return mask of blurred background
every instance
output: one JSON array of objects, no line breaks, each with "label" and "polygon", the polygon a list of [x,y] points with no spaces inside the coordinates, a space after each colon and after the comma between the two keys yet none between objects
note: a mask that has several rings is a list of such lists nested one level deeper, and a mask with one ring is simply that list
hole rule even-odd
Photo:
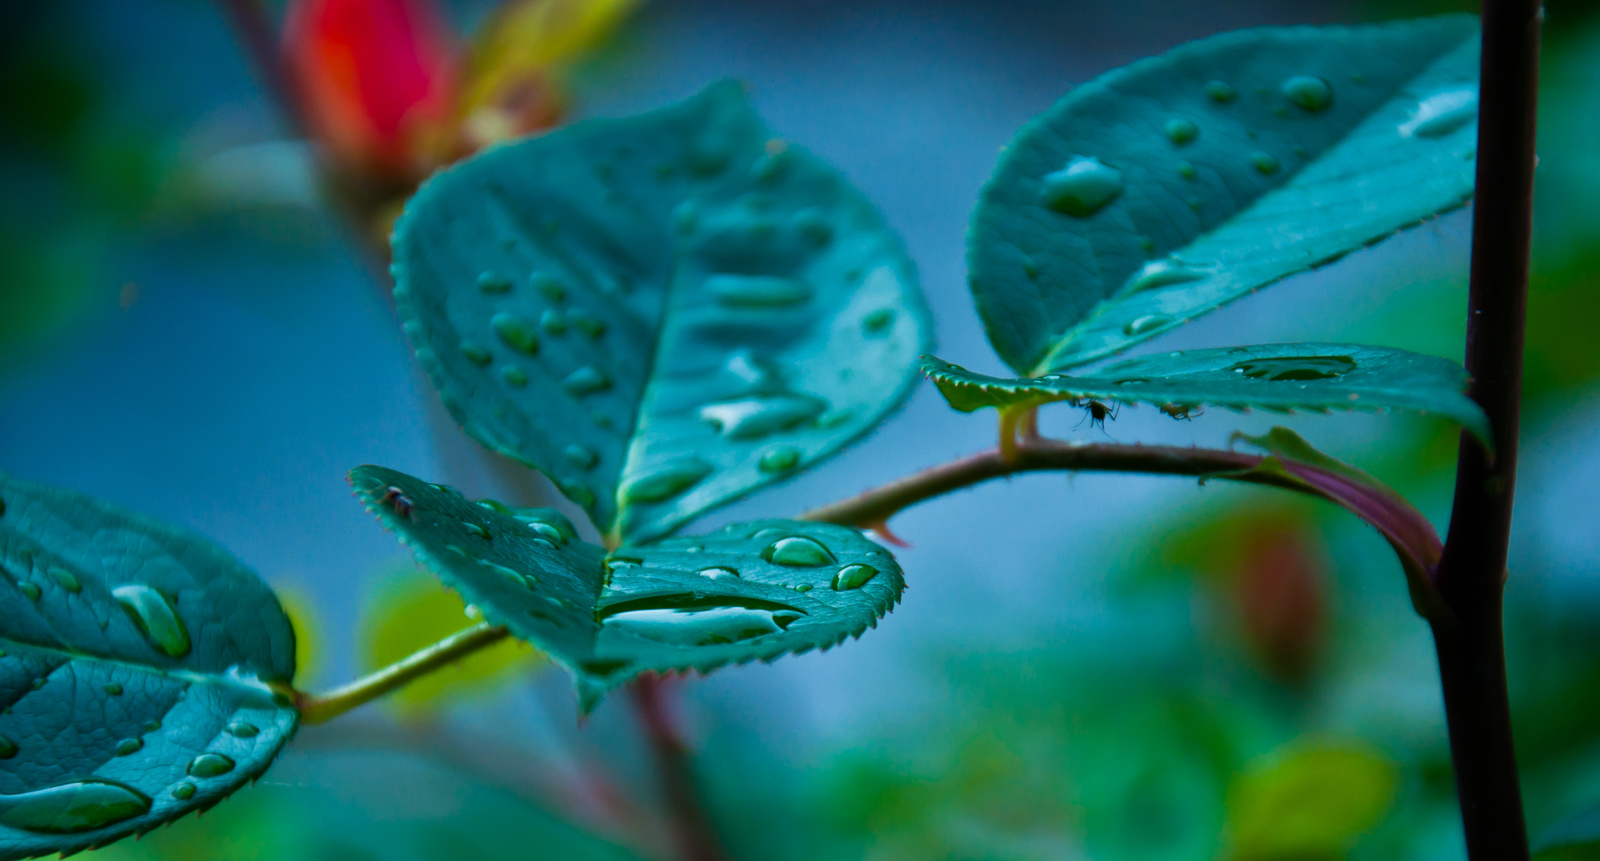
[{"label": "blurred background", "polygon": [[[843,169],[906,238],[936,316],[940,355],[982,372],[1000,372],[965,291],[963,244],[967,214],[1001,147],[1023,121],[1101,71],[1219,31],[1266,24],[1357,22],[1475,8],[1447,0],[1125,0],[1121,3],[665,0],[494,4],[491,0],[372,3],[407,15],[355,27],[320,2],[294,3],[280,74],[263,72],[287,10],[282,3],[69,0],[0,6],[0,470],[92,494],[214,537],[280,589],[301,633],[300,688],[332,686],[471,623],[461,606],[350,498],[344,472],[374,462],[513,502],[548,494],[540,480],[481,454],[446,418],[390,314],[381,238],[406,189],[434,166],[496,139],[582,116],[628,114],[680,98],[721,76],[745,80],[768,123]],[[1378,534],[1338,509],[1266,490],[1105,475],[1032,475],[935,500],[896,519],[910,592],[879,629],[838,649],[673,683],[674,700],[714,822],[737,859],[1461,859],[1463,855],[1430,637],[1410,608],[1399,566]],[[202,817],[95,854],[106,859],[670,858],[663,808],[635,716],[618,696],[580,725],[567,677],[526,648],[508,644],[329,725],[305,728],[263,782]],[[1523,460],[1507,601],[1511,679],[1531,831],[1600,804],[1600,154],[1600,10],[1581,0],[1548,4]],[[1160,349],[1308,339],[1368,342],[1461,358],[1470,212],[1444,217],[1204,318],[1160,342]],[[994,443],[992,420],[953,413],[929,385],[871,438],[808,475],[706,517],[699,525],[793,513]],[[1448,518],[1456,433],[1442,422],[1410,416],[1335,415],[1290,420],[1308,440],[1401,488],[1442,528]],[[1184,424],[1147,409],[1127,409],[1106,430],[1115,440],[1223,445],[1232,430],[1262,431],[1282,418],[1215,411]],[[392,52],[376,79],[339,65],[332,50]],[[1045,433],[1082,437],[1077,410],[1045,408]],[[285,111],[274,90],[298,92],[318,110]]]}]

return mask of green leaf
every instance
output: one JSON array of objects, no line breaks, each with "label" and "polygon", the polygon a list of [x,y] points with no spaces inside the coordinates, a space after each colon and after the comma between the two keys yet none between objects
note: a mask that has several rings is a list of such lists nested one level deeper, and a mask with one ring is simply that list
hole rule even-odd
[{"label": "green leaf", "polygon": [[1562,820],[1545,831],[1535,843],[1533,861],[1600,861],[1600,806],[1579,813]]},{"label": "green leaf", "polygon": [[1475,17],[1447,16],[1371,26],[1242,30],[1202,40],[1114,71],[1078,88],[1025,126],[1007,147],[973,214],[967,251],[972,291],[992,344],[1011,368],[1026,376],[1072,367],[1119,351],[1289,275],[1322,265],[1468,201],[1473,191],[1478,41]]},{"label": "green leaf", "polygon": [[875,425],[906,396],[927,343],[926,312],[902,244],[867,200],[821,160],[772,135],[751,110],[738,84],[721,83],[669,108],[630,118],[592,121],[486,152],[433,177],[411,201],[393,236],[397,305],[419,356],[452,413],[478,442],[539,469],[588,512],[601,531],[633,541],[661,536],[698,514],[828,456]]},{"label": "green leaf", "polygon": [[1248,861],[1259,859],[1343,857],[1358,838],[1377,824],[1392,805],[1398,784],[1396,766],[1372,750],[1352,745],[1293,748],[1239,775],[1230,789],[1228,806],[1232,851],[1228,857]]},{"label": "green leaf", "polygon": [[1086,399],[1154,404],[1179,417],[1187,417],[1186,409],[1208,405],[1242,409],[1330,411],[1400,409],[1441,414],[1461,424],[1488,445],[1492,436],[1487,418],[1479,406],[1464,394],[1469,378],[1463,368],[1450,360],[1389,348],[1325,343],[1295,343],[1204,349],[1143,356],[1112,363],[1087,376],[1052,374],[1033,379],[1003,379],[980,375],[933,357],[924,358],[923,370],[954,408],[969,412],[983,407],[1024,408],[1052,402]]},{"label": "green leaf", "polygon": [[905,584],[892,555],[853,529],[829,524],[776,520],[732,524],[708,535],[670,538],[611,551],[580,541],[568,521],[552,509],[513,509],[489,500],[472,502],[447,486],[430,484],[388,468],[362,465],[351,472],[352,484],[367,506],[413,550],[419,560],[481,610],[488,621],[507,626],[515,636],[533,643],[575,675],[582,709],[590,710],[605,691],[643,672],[708,671],[722,665],[828,648],[873,626],[898,600]]},{"label": "green leaf", "polygon": [[246,566],[204,538],[73,493],[0,476],[0,860],[75,852],[157,827],[192,811],[205,810],[262,774],[296,727],[297,715],[283,694],[295,668],[292,628],[271,592]]}]

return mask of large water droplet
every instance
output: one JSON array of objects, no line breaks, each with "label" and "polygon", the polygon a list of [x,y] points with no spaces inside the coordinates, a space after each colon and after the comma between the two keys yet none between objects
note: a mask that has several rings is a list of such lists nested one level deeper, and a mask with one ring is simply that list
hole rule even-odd
[{"label": "large water droplet", "polygon": [[758,468],[764,472],[783,472],[792,469],[798,464],[802,454],[799,449],[792,446],[778,446],[762,454],[758,463]]},{"label": "large water droplet", "polygon": [[708,404],[700,408],[699,417],[729,438],[743,440],[760,438],[776,432],[793,428],[817,416],[826,409],[827,404],[819,399],[805,395],[786,394],[741,399]]},{"label": "large water droplet", "polygon": [[1171,317],[1164,315],[1145,315],[1134,319],[1124,325],[1123,330],[1124,334],[1129,336],[1145,334],[1159,329],[1172,321]]},{"label": "large water droplet", "polygon": [[486,271],[480,274],[477,280],[477,285],[480,291],[487,294],[502,294],[511,291],[512,283],[510,279],[500,274]]},{"label": "large water droplet", "polygon": [[1436,93],[1422,100],[1407,121],[1399,126],[1399,133],[1403,137],[1437,138],[1458,130],[1474,120],[1478,112],[1478,94],[1475,88],[1465,87]]},{"label": "large water droplet", "polygon": [[1356,369],[1356,362],[1348,356],[1303,356],[1299,357],[1275,357],[1256,359],[1235,364],[1231,369],[1250,378],[1265,378],[1270,381],[1306,381],[1335,378]]},{"label": "large water droplet", "polygon": [[812,288],[804,282],[796,279],[772,276],[725,274],[717,274],[706,278],[705,288],[720,304],[730,307],[753,308],[773,308],[790,306],[803,303],[812,297]]},{"label": "large water droplet", "polygon": [[1257,151],[1250,154],[1249,159],[1253,167],[1263,175],[1270,175],[1276,173],[1280,167],[1279,160],[1274,156],[1265,152]]},{"label": "large water droplet", "polygon": [[1041,201],[1054,210],[1078,217],[1085,217],[1099,210],[1117,196],[1123,188],[1123,180],[1120,171],[1101,162],[1095,157],[1076,157],[1065,168],[1044,176],[1041,191]]},{"label": "large water droplet", "polygon": [[619,493],[621,500],[630,503],[647,503],[660,502],[676,496],[698,483],[713,471],[712,464],[698,457],[691,455],[670,460],[633,475],[624,481]]},{"label": "large water droplet", "polygon": [[1204,85],[1204,92],[1213,102],[1224,103],[1230,102],[1237,97],[1237,92],[1234,87],[1220,80],[1213,80]]},{"label": "large water droplet", "polygon": [[567,392],[576,396],[583,395],[604,390],[610,387],[611,383],[608,377],[598,369],[591,365],[584,365],[571,373],[563,380],[562,385]]},{"label": "large water droplet", "polygon": [[170,791],[170,795],[175,799],[182,801],[192,798],[196,792],[196,786],[192,783],[186,781],[175,786]]},{"label": "large water droplet", "polygon": [[675,646],[702,646],[732,643],[781,632],[806,613],[781,603],[730,596],[673,595],[620,602],[601,611],[601,622],[605,629]]},{"label": "large water droplet", "polygon": [[137,628],[155,648],[174,658],[182,657],[190,652],[190,639],[185,624],[168,598],[153,588],[142,584],[126,584],[112,589],[113,597],[124,610]]},{"label": "large water droplet", "polygon": [[152,800],[136,790],[110,781],[92,779],[75,781],[14,795],[0,795],[0,824],[22,830],[45,833],[74,833],[103,827],[149,812]]},{"label": "large water droplet", "polygon": [[816,540],[803,536],[789,536],[777,540],[762,551],[762,558],[775,564],[793,567],[814,567],[831,564],[836,560],[829,550]]},{"label": "large water droplet", "polygon": [[836,591],[845,591],[859,588],[871,580],[878,574],[878,570],[871,566],[863,564],[854,564],[845,566],[838,571],[832,580],[832,589]]},{"label": "large water droplet", "polygon": [[528,355],[536,355],[539,349],[539,341],[533,324],[525,318],[511,312],[499,312],[492,317],[490,323],[491,327],[500,340],[510,347]]},{"label": "large water droplet", "polygon": [[1333,92],[1331,86],[1324,79],[1308,76],[1296,76],[1285,80],[1281,86],[1281,92],[1292,103],[1310,112],[1321,112],[1333,103]]},{"label": "large water droplet", "polygon": [[188,764],[187,773],[192,776],[205,778],[219,776],[233,770],[235,762],[225,755],[207,752],[196,757]]},{"label": "large water droplet", "polygon": [[1193,141],[1199,135],[1199,127],[1191,120],[1182,117],[1169,119],[1164,128],[1165,134],[1172,142],[1181,146]]},{"label": "large water droplet", "polygon": [[1152,261],[1146,264],[1126,282],[1120,293],[1129,294],[1203,279],[1209,276],[1207,272],[1188,265],[1176,260],[1168,259]]}]

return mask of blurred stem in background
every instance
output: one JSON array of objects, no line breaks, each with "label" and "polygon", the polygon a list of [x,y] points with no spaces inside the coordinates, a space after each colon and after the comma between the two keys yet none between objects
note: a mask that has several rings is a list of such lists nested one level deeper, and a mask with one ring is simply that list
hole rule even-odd
[{"label": "blurred stem in background", "polygon": [[1531,239],[1538,73],[1543,12],[1539,0],[1484,0],[1479,134],[1465,365],[1474,378],[1472,393],[1492,422],[1498,458],[1493,458],[1476,442],[1462,435],[1451,521],[1436,581],[1451,617],[1432,620],[1468,857],[1474,861],[1518,861],[1530,856],[1512,734],[1504,648],[1503,596],[1510,535],[1519,428],[1524,335]]}]

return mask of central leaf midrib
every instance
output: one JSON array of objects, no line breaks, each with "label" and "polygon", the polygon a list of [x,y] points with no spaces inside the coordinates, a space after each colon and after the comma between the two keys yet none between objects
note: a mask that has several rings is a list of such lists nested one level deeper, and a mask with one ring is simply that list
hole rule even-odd
[{"label": "central leaf midrib", "polygon": [[[10,635],[0,635],[0,645],[23,648],[52,654],[64,658],[66,662],[87,660],[149,675],[157,676],[191,684],[209,684],[226,688],[244,690],[259,696],[262,692],[241,684],[224,674],[165,667],[80,650],[57,644],[49,644],[33,642]],[[262,679],[264,685],[269,680]]]}]

